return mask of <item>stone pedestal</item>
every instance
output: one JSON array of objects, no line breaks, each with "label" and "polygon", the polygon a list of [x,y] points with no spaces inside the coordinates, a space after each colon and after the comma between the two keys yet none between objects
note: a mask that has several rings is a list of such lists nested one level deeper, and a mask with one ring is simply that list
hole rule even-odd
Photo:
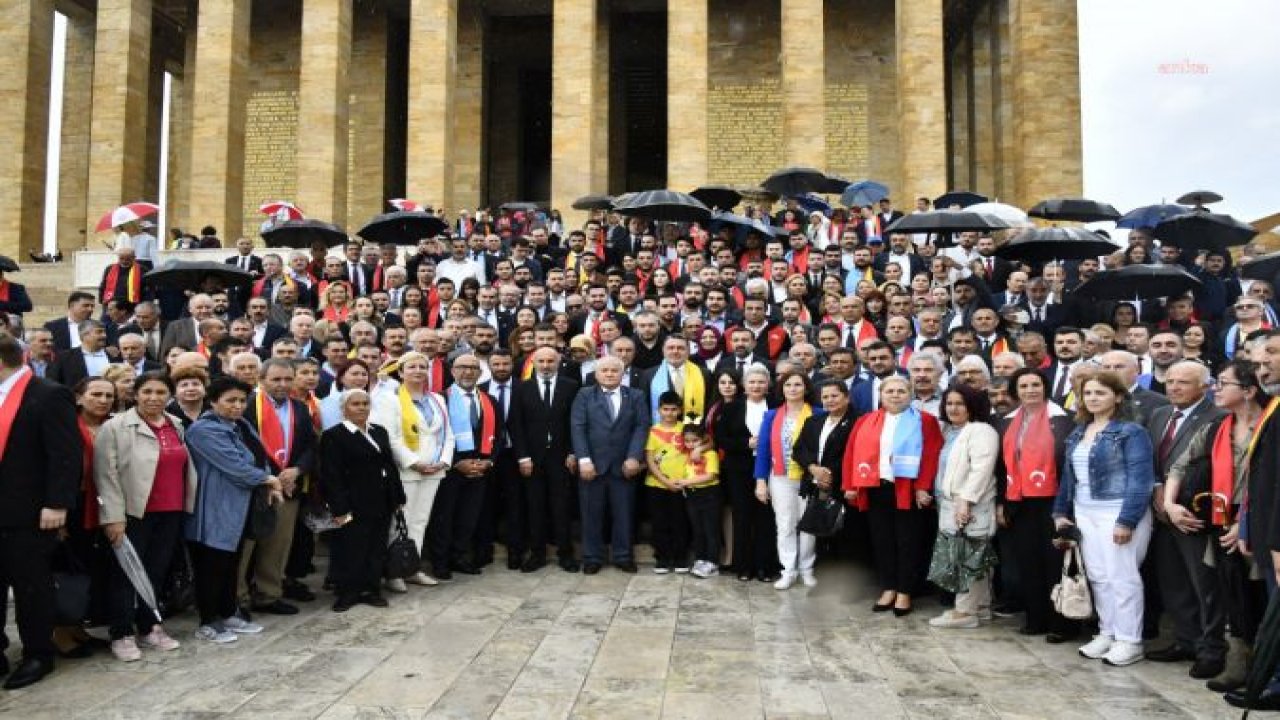
[{"label": "stone pedestal", "polygon": [[1010,31],[1012,38],[1014,113],[1013,119],[1015,187],[1013,203],[1025,207],[1054,196],[1078,196],[1082,194],[1082,153],[1079,75],[1079,48],[1076,3],[1053,0],[1010,0]]},{"label": "stone pedestal", "polygon": [[944,87],[944,56],[942,0],[897,0],[896,5],[896,40],[900,162],[902,170],[902,188],[890,188],[894,197],[909,198],[924,196],[932,198],[947,191],[946,106]]},{"label": "stone pedestal", "polygon": [[246,104],[248,97],[248,77],[251,0],[224,0],[200,3],[194,65],[186,71],[192,108],[182,111],[191,121],[188,169],[190,178],[185,191],[190,204],[179,208],[181,216],[172,219],[188,223],[187,232],[197,232],[197,225],[212,224],[219,229],[224,240],[232,241],[243,234]]},{"label": "stone pedestal", "polygon": [[454,103],[457,59],[458,15],[457,0],[411,0],[406,181],[406,195],[417,202],[454,212],[454,179],[453,130],[455,122]]},{"label": "stone pedestal", "polygon": [[[810,166],[822,170],[826,170],[825,99],[826,89],[824,39],[820,24],[824,14],[824,0],[789,0],[781,3],[781,76],[782,80],[784,161],[786,165]],[[774,168],[761,168],[762,178]]]},{"label": "stone pedestal", "polygon": [[706,183],[708,176],[708,144],[707,113],[709,74],[709,0],[670,0],[668,7],[667,75],[668,79],[667,187],[686,192]]},{"label": "stone pedestal", "polygon": [[[553,0],[552,63],[552,94],[551,205],[569,217],[577,212],[571,209],[572,201],[585,194],[605,191],[595,183],[602,177],[602,167],[607,168],[607,154],[597,152],[600,119],[597,104],[607,105],[607,81],[602,83],[597,75],[599,35],[596,28],[599,15],[597,0]],[[571,218],[568,224],[577,226]]]},{"label": "stone pedestal", "polygon": [[348,164],[351,43],[352,35],[352,0],[303,0],[303,8],[299,97],[297,173],[298,203],[309,216],[347,226]]}]

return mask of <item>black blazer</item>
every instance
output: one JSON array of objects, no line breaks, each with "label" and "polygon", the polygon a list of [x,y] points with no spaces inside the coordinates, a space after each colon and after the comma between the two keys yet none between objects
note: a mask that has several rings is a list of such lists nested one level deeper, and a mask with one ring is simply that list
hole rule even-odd
[{"label": "black blazer", "polygon": [[569,421],[572,405],[580,387],[577,381],[558,375],[554,383],[551,407],[548,408],[542,397],[543,387],[536,374],[531,379],[516,384],[510,403],[510,414],[507,424],[514,456],[517,460],[528,458],[539,468],[546,462],[546,469],[562,466],[565,458],[572,452]]},{"label": "black blazer", "polygon": [[25,288],[22,284],[14,283],[8,281],[9,295],[8,301],[0,301],[0,311],[11,314],[20,314],[32,311],[33,304]]},{"label": "black blazer", "polygon": [[32,377],[15,415],[0,464],[0,527],[38,529],[41,508],[70,509],[75,505],[82,476],[83,443],[78,426],[74,397],[68,389],[47,380]]},{"label": "black blazer", "polygon": [[[493,452],[487,455],[480,450],[481,442],[479,437],[475,438],[476,442],[475,449],[470,451],[455,450],[453,461],[455,466],[460,460],[473,459],[485,459],[492,460],[502,448],[502,435],[504,428],[504,418],[501,407],[498,403],[496,398],[486,392],[483,387],[478,386],[474,389],[478,395],[483,395],[487,397],[496,415],[494,428],[496,436],[493,447]],[[446,392],[445,397],[446,406],[448,401],[448,396]],[[482,412],[488,410],[482,405]]]},{"label": "black blazer", "polygon": [[[297,467],[303,475],[311,474],[315,469],[317,437],[308,408],[300,400],[290,398],[293,424],[291,453],[284,467]],[[244,417],[260,435],[260,424],[257,416],[256,393],[250,395]]]},{"label": "black blazer", "polygon": [[57,354],[54,361],[47,370],[47,379],[65,386],[69,388],[74,386],[88,375],[87,367],[81,349],[71,349]]},{"label": "black blazer", "polygon": [[1184,418],[1178,428],[1165,463],[1161,463],[1160,446],[1175,408],[1171,403],[1153,410],[1146,425],[1155,455],[1154,461],[1157,484],[1163,483],[1172,462],[1187,450],[1190,440],[1201,427],[1214,423],[1226,415],[1226,411],[1216,407],[1210,399],[1206,397],[1197,404],[1189,415]]},{"label": "black blazer", "polygon": [[[259,277],[264,273],[262,259],[255,255],[250,255],[249,260],[249,272],[253,274],[255,278]],[[238,267],[240,256],[236,255],[225,259],[225,264]]]},{"label": "black blazer", "polygon": [[[43,327],[51,333],[53,348],[55,355],[65,351],[71,349],[71,339],[73,331],[66,316],[45,322]],[[106,346],[112,346],[117,344],[117,337],[113,327],[105,326],[107,331]]]},{"label": "black blazer", "polygon": [[389,517],[396,508],[406,503],[406,496],[389,443],[389,437],[385,428],[372,423],[368,424],[369,434],[378,444],[377,450],[360,433],[349,431],[345,424],[340,423],[325,431],[321,438],[320,485],[331,513],[337,518],[350,513],[359,518]]},{"label": "black blazer", "polygon": [[808,466],[816,463],[832,472],[833,492],[842,486],[841,472],[844,450],[856,419],[856,414],[851,406],[840,421],[828,436],[826,443],[822,447],[822,461],[818,463],[821,433],[827,417],[827,413],[815,413],[806,419],[793,449],[793,458],[804,470],[802,487],[813,482]]}]

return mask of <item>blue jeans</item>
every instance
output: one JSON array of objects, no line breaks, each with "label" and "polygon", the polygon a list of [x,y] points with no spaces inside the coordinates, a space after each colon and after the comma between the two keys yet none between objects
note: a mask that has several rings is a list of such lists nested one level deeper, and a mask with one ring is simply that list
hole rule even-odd
[{"label": "blue jeans", "polygon": [[642,480],[629,480],[617,475],[601,475],[589,482],[579,481],[579,496],[583,534],[583,564],[600,564],[604,563],[603,528],[607,502],[612,528],[610,540],[612,560],[615,564],[632,560],[632,531],[636,486]]}]

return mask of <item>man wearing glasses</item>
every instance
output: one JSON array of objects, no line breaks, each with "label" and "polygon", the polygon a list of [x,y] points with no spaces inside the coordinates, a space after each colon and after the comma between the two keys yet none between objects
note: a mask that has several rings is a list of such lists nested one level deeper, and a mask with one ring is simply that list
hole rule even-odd
[{"label": "man wearing glasses", "polygon": [[1271,329],[1272,325],[1267,319],[1263,311],[1263,302],[1250,296],[1241,296],[1233,306],[1236,322],[1228,327],[1222,338],[1222,345],[1226,359],[1231,359],[1239,352],[1250,335],[1258,330]]}]

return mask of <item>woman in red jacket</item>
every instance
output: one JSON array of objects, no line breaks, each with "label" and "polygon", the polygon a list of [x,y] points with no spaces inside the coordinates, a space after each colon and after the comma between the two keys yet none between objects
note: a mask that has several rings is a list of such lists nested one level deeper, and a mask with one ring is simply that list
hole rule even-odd
[{"label": "woman in red jacket", "polygon": [[850,435],[844,456],[842,485],[846,499],[867,513],[874,558],[881,594],[872,610],[876,612],[893,611],[899,618],[912,611],[912,595],[926,575],[931,543],[924,511],[933,503],[932,490],[943,441],[938,421],[933,415],[910,407],[911,391],[908,381],[901,377],[891,377],[880,381],[880,408],[859,419]]}]

